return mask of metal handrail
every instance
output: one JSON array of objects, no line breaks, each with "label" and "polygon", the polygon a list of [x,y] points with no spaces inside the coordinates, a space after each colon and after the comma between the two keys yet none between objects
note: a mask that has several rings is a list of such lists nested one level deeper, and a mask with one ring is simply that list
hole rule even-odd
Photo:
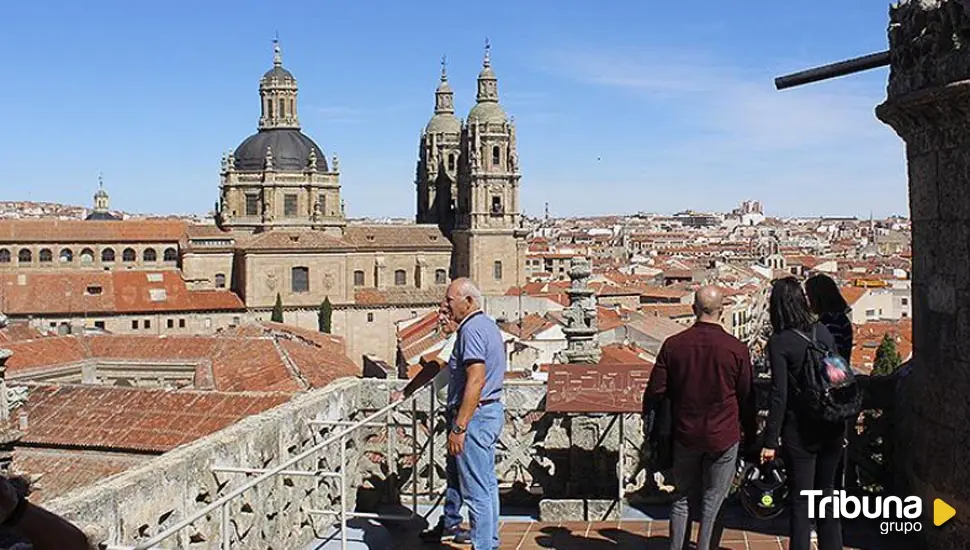
[{"label": "metal handrail", "polygon": [[[428,388],[433,388],[434,380],[432,379],[401,400],[389,404],[361,420],[329,437],[322,442],[270,469],[219,498],[200,510],[176,523],[164,531],[142,542],[132,546],[108,545],[106,550],[146,550],[156,546],[217,509],[221,508],[222,528],[221,548],[229,548],[228,517],[228,506],[231,501],[245,492],[278,475],[303,460],[338,442],[342,442],[341,455],[345,453],[346,439],[352,432],[363,427],[380,417],[388,414],[398,407],[409,401],[414,405],[416,396]],[[345,504],[345,490],[341,497],[342,516],[346,517]],[[341,475],[346,468],[346,460],[342,460]],[[344,537],[346,534],[345,524],[343,525]]]}]

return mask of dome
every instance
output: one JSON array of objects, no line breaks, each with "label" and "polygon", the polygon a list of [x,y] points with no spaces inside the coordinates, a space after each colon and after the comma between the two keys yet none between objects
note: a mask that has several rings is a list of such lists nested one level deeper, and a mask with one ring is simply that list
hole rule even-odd
[{"label": "dome", "polygon": [[461,123],[455,115],[446,113],[438,113],[433,116],[427,125],[425,130],[427,134],[436,133],[446,133],[461,134]]},{"label": "dome", "polygon": [[470,110],[467,121],[469,125],[473,124],[476,120],[480,123],[486,123],[499,124],[507,122],[507,116],[504,110],[498,102],[479,102]]},{"label": "dome", "polygon": [[311,150],[315,151],[317,159],[317,170],[323,172],[328,170],[325,153],[312,139],[295,129],[270,129],[260,131],[244,140],[234,152],[236,170],[252,172],[260,172],[264,169],[267,147],[271,148],[273,160],[272,164],[275,171],[296,171],[301,172],[308,167],[308,160]]},{"label": "dome", "polygon": [[275,66],[263,74],[262,81],[268,81],[276,78],[281,82],[286,81],[295,82],[295,77],[286,69],[280,66]]}]

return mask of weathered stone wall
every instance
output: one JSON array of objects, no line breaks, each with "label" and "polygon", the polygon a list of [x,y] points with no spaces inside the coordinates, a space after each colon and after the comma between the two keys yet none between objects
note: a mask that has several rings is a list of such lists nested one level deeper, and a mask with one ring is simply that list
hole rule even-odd
[{"label": "weathered stone wall", "polygon": [[[147,540],[243,484],[252,477],[245,474],[210,472],[213,467],[271,468],[311,447],[342,427],[310,426],[310,419],[343,420],[355,418],[360,410],[373,407],[366,381],[341,379],[321,390],[311,392],[277,408],[246,419],[222,431],[167,453],[136,468],[49,502],[45,506],[92,533],[97,533],[99,541],[128,545]],[[336,516],[309,514],[308,510],[339,510],[339,478],[277,476],[232,500],[230,507],[230,529],[234,548],[300,548],[331,530]],[[213,548],[218,546],[221,514],[217,509],[160,546],[166,548]],[[336,471],[339,467],[339,446],[335,445],[287,469]],[[360,486],[361,440],[354,438],[347,441],[348,489]],[[355,491],[349,490],[347,506],[350,511],[355,507]]]},{"label": "weathered stone wall", "polygon": [[[924,506],[922,544],[934,549],[964,549],[970,547],[970,517],[960,511],[970,510],[970,358],[970,4],[965,0],[910,0],[891,8],[890,40],[891,70],[887,101],[877,108],[877,116],[892,127],[906,143],[909,178],[910,209],[913,227],[913,295],[914,353],[912,373],[902,382],[895,462],[901,491],[921,496]],[[932,526],[933,499],[941,498],[958,510],[957,516],[940,529]]]},{"label": "weathered stone wall", "polygon": [[[506,385],[506,425],[497,447],[497,469],[500,485],[508,501],[538,493],[546,500],[571,501],[572,507],[558,511],[557,519],[594,519],[596,512],[585,515],[581,508],[584,500],[605,501],[616,510],[614,502],[618,496],[617,468],[620,437],[620,418],[615,415],[572,415],[545,411],[546,383],[536,381],[508,381]],[[444,491],[446,428],[444,416],[440,409],[435,419],[433,432],[428,429],[429,396],[423,393],[416,400],[419,422],[418,449],[434,449],[430,457],[426,450],[420,457],[416,476],[412,475],[411,434],[411,412],[409,408],[394,417],[405,426],[398,430],[394,465],[386,464],[387,440],[375,434],[368,441],[366,449],[373,459],[370,463],[368,486],[379,486],[390,472],[397,472],[405,504],[416,481],[419,495],[435,498]],[[642,419],[638,413],[623,416],[625,498],[632,503],[648,498],[654,493],[644,488],[647,474],[642,465],[643,439]]]}]

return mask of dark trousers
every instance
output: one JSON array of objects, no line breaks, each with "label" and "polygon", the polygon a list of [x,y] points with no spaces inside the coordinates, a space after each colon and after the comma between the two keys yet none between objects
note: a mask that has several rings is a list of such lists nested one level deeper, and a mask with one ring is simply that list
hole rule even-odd
[{"label": "dark trousers", "polygon": [[[809,550],[811,546],[811,520],[808,514],[809,497],[799,494],[805,490],[822,490],[829,494],[834,490],[837,470],[842,457],[843,447],[843,440],[841,436],[829,438],[822,442],[805,445],[799,435],[791,430],[785,430],[782,440],[783,456],[791,494],[790,527],[790,550]],[[841,524],[839,519],[833,518],[830,509],[825,518],[817,519],[818,550],[839,550],[843,549]],[[817,509],[820,498],[814,498]],[[814,513],[818,516],[818,508]]]}]

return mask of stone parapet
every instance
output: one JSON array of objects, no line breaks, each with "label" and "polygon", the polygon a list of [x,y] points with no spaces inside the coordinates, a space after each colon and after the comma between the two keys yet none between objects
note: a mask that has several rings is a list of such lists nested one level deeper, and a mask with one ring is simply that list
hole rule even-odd
[{"label": "stone parapet", "polygon": [[[340,427],[311,427],[309,420],[344,420],[355,417],[366,401],[359,380],[342,378],[323,389],[310,392],[267,412],[247,418],[217,433],[176,449],[138,467],[45,503],[45,507],[75,523],[99,542],[130,546],[147,540],[247,482],[253,476],[236,473],[212,473],[213,467],[272,468],[314,446]],[[260,484],[229,502],[230,530],[234,548],[301,548],[332,529],[334,516],[311,514],[307,510],[339,510],[339,479],[289,476],[281,475]],[[158,547],[171,548],[210,548],[218,546],[221,515],[217,509]],[[339,446],[335,444],[328,449],[306,459],[288,469],[335,471],[339,469]],[[348,487],[357,487],[361,482],[359,471],[361,442],[352,438],[348,442]],[[355,506],[354,491],[349,491],[347,506],[351,511]]]}]

